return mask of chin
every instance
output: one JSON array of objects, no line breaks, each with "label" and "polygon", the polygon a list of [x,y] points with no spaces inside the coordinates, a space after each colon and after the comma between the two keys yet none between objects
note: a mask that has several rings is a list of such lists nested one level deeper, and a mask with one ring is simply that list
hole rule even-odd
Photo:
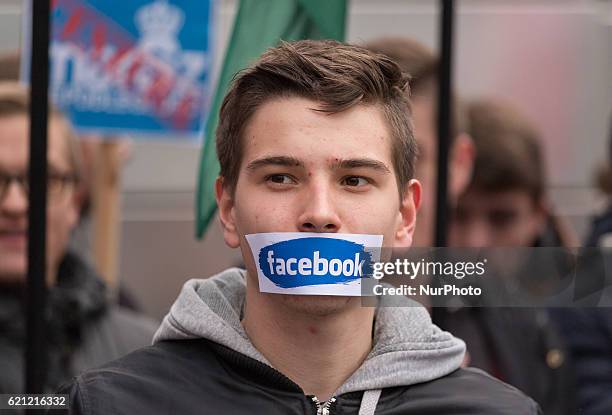
[{"label": "chin", "polygon": [[360,297],[334,296],[293,295],[278,294],[274,295],[284,306],[292,311],[317,317],[323,317],[337,314],[354,307],[360,305]]},{"label": "chin", "polygon": [[0,279],[5,281],[5,277],[11,276],[11,279],[15,279],[19,278],[24,279],[27,271],[27,253],[22,250],[17,250],[13,251],[9,250],[2,250],[0,253]]}]

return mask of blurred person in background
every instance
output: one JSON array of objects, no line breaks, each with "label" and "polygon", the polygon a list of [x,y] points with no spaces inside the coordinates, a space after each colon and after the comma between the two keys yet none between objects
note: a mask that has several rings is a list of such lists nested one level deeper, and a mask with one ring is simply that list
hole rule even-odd
[{"label": "blurred person in background", "polygon": [[455,209],[449,236],[450,246],[471,247],[573,247],[577,246],[577,239],[567,225],[559,218],[552,214],[545,192],[545,168],[538,132],[530,122],[512,106],[498,100],[485,99],[472,102],[466,107],[470,135],[476,145],[476,156],[472,180],[465,192],[460,195]]},{"label": "blurred person in background", "polygon": [[[577,245],[575,236],[563,221],[553,215],[545,194],[546,176],[539,134],[531,122],[514,107],[500,100],[480,99],[465,105],[469,133],[475,143],[476,155],[472,180],[465,192],[459,197],[454,213],[449,234],[450,245],[464,248],[511,247],[573,247]],[[575,381],[566,343],[549,310],[541,308],[503,308],[475,309],[469,310],[480,326],[481,339],[477,337],[468,325],[462,324],[460,315],[447,314],[447,321],[455,326],[455,333],[466,341],[471,351],[480,346],[482,353],[471,353],[473,365],[487,369],[501,378],[529,393],[540,403],[547,414],[575,413]],[[524,274],[531,278],[537,278],[532,272]],[[529,269],[537,270],[535,264]]]},{"label": "blurred person in background", "polygon": [[[612,310],[608,308],[579,308],[570,310],[559,310],[556,314],[560,326],[567,340],[576,370],[578,401],[581,415],[605,415],[612,414]],[[605,273],[611,273],[612,255],[610,249],[612,245],[612,204],[609,204],[605,211],[593,219],[592,227],[585,243],[586,249],[601,248],[597,251],[593,251],[594,255],[604,258],[603,267],[595,267],[591,268],[595,274],[585,274],[584,277],[589,278],[596,289],[601,287],[600,282],[610,278]],[[609,197],[612,196],[612,117],[611,119],[609,142],[609,159],[606,165],[598,171],[598,184],[601,191]]]},{"label": "blurred person in background", "polygon": [[[437,307],[431,310],[434,323],[466,341],[468,354],[465,363],[485,370],[500,379],[520,389],[539,403],[546,414],[573,414],[573,388],[571,370],[564,359],[562,342],[555,327],[545,311],[467,307],[452,309]],[[403,38],[382,38],[365,44],[367,48],[386,55],[399,63],[403,70],[411,76],[412,106],[415,135],[420,151],[416,166],[416,176],[424,185],[424,193],[415,235],[415,246],[433,246],[436,177],[437,173],[437,106],[438,60],[430,50],[414,40]],[[455,98],[451,127],[451,148],[449,154],[449,179],[448,198],[451,211],[460,201],[460,195],[468,188],[472,175],[477,175],[478,163],[478,137],[471,138],[472,131],[471,118]]]},{"label": "blurred person in background", "polygon": [[[46,390],[53,391],[64,381],[86,369],[119,357],[139,347],[149,344],[157,325],[151,320],[111,305],[107,298],[105,285],[86,261],[68,249],[70,235],[79,219],[79,203],[76,191],[81,173],[78,143],[67,120],[56,110],[52,110],[49,117],[48,155],[47,258],[47,270],[48,300],[46,314],[48,348]],[[5,393],[20,393],[24,386],[25,308],[24,300],[27,268],[29,125],[29,95],[27,89],[14,82],[0,82],[0,392]]]},{"label": "blurred person in background", "polygon": [[[79,143],[80,173],[79,180],[76,184],[75,192],[79,207],[78,223],[71,232],[69,244],[69,249],[83,260],[93,264],[92,251],[93,240],[92,212],[94,185],[95,177],[99,168],[98,161],[101,147],[104,143],[103,139],[96,135],[78,136]],[[21,60],[19,49],[8,52],[0,53],[0,81],[19,81]],[[118,141],[116,155],[113,159],[112,171],[119,172],[131,154],[131,141],[123,138]],[[137,311],[141,311],[141,306],[133,294],[120,282],[116,293],[118,304],[123,307]]]}]

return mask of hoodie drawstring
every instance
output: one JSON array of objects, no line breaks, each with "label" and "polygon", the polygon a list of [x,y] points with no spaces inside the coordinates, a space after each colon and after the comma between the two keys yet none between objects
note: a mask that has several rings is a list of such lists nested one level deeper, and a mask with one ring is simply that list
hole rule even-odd
[{"label": "hoodie drawstring", "polygon": [[366,390],[363,394],[359,411],[357,415],[374,415],[378,401],[380,397],[382,391],[380,388],[375,390]]}]

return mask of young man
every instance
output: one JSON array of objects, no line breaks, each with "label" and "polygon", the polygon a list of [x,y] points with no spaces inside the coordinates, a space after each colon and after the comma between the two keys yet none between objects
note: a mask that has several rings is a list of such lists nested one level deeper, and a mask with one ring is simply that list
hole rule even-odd
[{"label": "young man", "polygon": [[573,236],[559,220],[551,215],[545,193],[545,177],[544,164],[538,132],[526,118],[513,107],[499,100],[483,99],[469,103],[466,107],[469,132],[475,143],[476,155],[473,178],[465,192],[459,198],[451,228],[450,239],[452,246],[475,247],[577,246]]},{"label": "young man", "polygon": [[72,414],[180,413],[185,414],[402,414],[406,413],[537,414],[537,405],[518,391],[478,371],[459,369],[464,353],[464,344],[431,324],[427,311],[419,307],[362,307],[360,297],[272,294],[261,292],[257,264],[246,236],[273,232],[383,235],[383,246],[410,245],[420,198],[420,184],[412,178],[415,153],[407,97],[407,79],[393,61],[355,46],[329,41],[304,41],[283,44],[270,50],[235,79],[222,105],[216,144],[222,171],[215,188],[226,245],[241,249],[247,270],[231,269],[207,280],[189,280],[156,335],[155,344],[77,378],[64,392],[71,394]]},{"label": "young man", "polygon": [[[150,343],[155,327],[154,322],[110,306],[106,298],[105,286],[92,269],[75,254],[67,250],[69,236],[78,219],[78,205],[74,190],[79,177],[78,145],[67,121],[58,111],[50,113],[48,146],[47,265],[48,300],[47,321],[48,348],[46,390],[53,391],[73,376],[88,368],[100,365]],[[15,82],[0,82],[0,334],[0,393],[21,393],[24,387],[25,310],[24,301],[27,261],[29,128],[28,113],[28,91]]]},{"label": "young man", "polygon": [[[576,246],[572,235],[558,218],[550,214],[545,194],[545,170],[538,132],[525,116],[509,104],[493,99],[479,99],[466,105],[468,129],[477,149],[472,181],[464,193],[459,197],[451,227],[449,240],[453,246],[477,248],[496,247],[569,247]],[[480,316],[480,326],[494,348],[474,357],[473,365],[496,373],[498,377],[518,387],[538,401],[545,413],[572,414],[576,411],[574,375],[565,340],[553,322],[556,310],[528,308],[524,309],[493,309]],[[455,333],[463,338],[469,346],[477,339],[458,324]],[[535,279],[540,275],[531,273],[530,278]],[[504,315],[506,323],[501,319]]]}]

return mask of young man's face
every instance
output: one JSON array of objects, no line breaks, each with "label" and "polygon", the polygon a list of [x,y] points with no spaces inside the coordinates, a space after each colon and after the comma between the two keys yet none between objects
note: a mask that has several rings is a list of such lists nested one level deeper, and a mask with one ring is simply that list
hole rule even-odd
[{"label": "young man's face", "polygon": [[540,205],[536,203],[528,192],[521,190],[511,190],[492,193],[471,189],[459,198],[449,237],[453,246],[480,248],[485,247],[527,247],[532,245],[543,229],[545,220],[544,211]]},{"label": "young man's face", "polygon": [[[12,180],[0,201],[0,281],[11,282],[23,281],[27,271],[28,197],[19,184]],[[47,259],[49,272],[55,270],[65,251],[70,232],[77,220],[77,207],[69,188],[65,191],[48,197],[47,216]],[[0,116],[0,175],[27,175],[29,155],[29,122],[25,115]],[[48,145],[48,157],[49,173],[73,173],[69,158],[68,144],[60,124],[52,119],[49,130]],[[48,275],[51,281],[56,275]]]},{"label": "young man's face", "polygon": [[377,107],[359,105],[340,113],[330,114],[319,111],[317,102],[300,98],[273,99],[260,107],[250,120],[243,136],[243,157],[234,196],[218,181],[217,192],[226,243],[232,247],[240,247],[251,278],[248,282],[257,284],[255,267],[244,234],[269,232],[320,232],[374,234],[383,235],[383,246],[410,245],[420,196],[420,184],[413,179],[406,187],[405,196],[401,201],[391,156],[391,137],[382,110]]}]

